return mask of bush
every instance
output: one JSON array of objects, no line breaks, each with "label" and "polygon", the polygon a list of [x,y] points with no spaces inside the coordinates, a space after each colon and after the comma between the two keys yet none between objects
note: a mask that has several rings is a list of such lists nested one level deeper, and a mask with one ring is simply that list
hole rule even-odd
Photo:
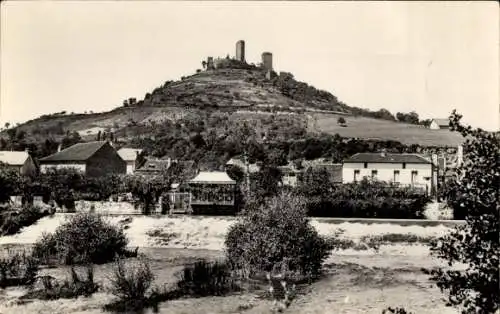
[{"label": "bush", "polygon": [[257,274],[261,272],[270,272],[281,267],[285,270],[311,277],[317,276],[320,272],[323,260],[329,255],[330,245],[317,232],[310,224],[306,214],[304,204],[296,197],[284,193],[267,201],[267,204],[251,210],[245,210],[241,220],[230,228],[225,241],[228,262],[232,269],[242,271],[247,275]]},{"label": "bush", "polygon": [[2,217],[0,232],[2,236],[6,235],[10,235],[14,234],[18,232],[24,227],[29,226],[33,224],[40,219],[51,214],[47,211],[43,211],[41,208],[32,206],[24,206],[19,212],[11,211],[7,214]]},{"label": "bush", "polygon": [[9,257],[0,259],[0,287],[3,288],[10,286],[30,285],[34,283],[36,279],[37,274],[39,267],[38,261],[31,256],[24,254],[15,254]]},{"label": "bush", "polygon": [[86,278],[81,278],[72,266],[70,272],[70,278],[65,280],[61,285],[51,276],[46,276],[40,277],[43,285],[43,289],[31,291],[23,298],[33,299],[34,298],[44,300],[53,300],[63,298],[69,299],[81,296],[89,297],[99,289],[99,287],[94,281],[94,274],[92,266],[87,266]]},{"label": "bush", "polygon": [[217,262],[210,263],[205,260],[200,260],[191,265],[185,266],[182,272],[181,279],[177,284],[178,289],[181,294],[195,297],[212,296],[220,296],[238,289],[231,276],[230,268],[225,263]]},{"label": "bush", "polygon": [[139,264],[135,265],[135,267],[125,267],[123,260],[117,259],[114,271],[114,276],[111,280],[112,288],[111,292],[122,301],[142,301],[146,299],[146,295],[155,277],[150,268],[149,264],[144,260],[140,260]]},{"label": "bush", "polygon": [[35,244],[33,250],[34,256],[46,261],[51,260],[55,260],[60,263],[71,264],[91,263],[100,264],[112,261],[117,256],[123,256],[134,255],[127,251],[126,248],[128,242],[122,230],[104,221],[102,217],[89,213],[80,213],[70,218],[69,221],[58,227],[53,234],[44,234]]},{"label": "bush", "polygon": [[382,313],[383,314],[388,314],[392,313],[397,314],[412,314],[412,313],[407,311],[403,308],[396,307],[396,308],[389,307],[385,309],[384,309]]}]

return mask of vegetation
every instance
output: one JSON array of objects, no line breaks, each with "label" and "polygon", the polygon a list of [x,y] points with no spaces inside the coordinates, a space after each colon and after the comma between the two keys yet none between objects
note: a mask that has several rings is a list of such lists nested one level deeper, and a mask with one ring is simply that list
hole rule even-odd
[{"label": "vegetation", "polygon": [[5,258],[0,258],[0,288],[3,288],[11,286],[15,286],[30,285],[35,282],[39,267],[38,260],[25,253],[17,253]]},{"label": "vegetation", "polygon": [[440,289],[448,293],[448,304],[452,306],[461,306],[464,313],[494,313],[499,309],[500,303],[499,283],[500,259],[499,229],[500,193],[498,187],[500,183],[500,141],[498,135],[464,126],[460,122],[462,116],[454,111],[450,119],[452,128],[460,132],[464,137],[469,136],[464,146],[464,153],[465,163],[458,169],[456,177],[448,188],[447,199],[448,204],[456,211],[461,211],[465,213],[466,224],[455,228],[451,233],[440,238],[431,245],[431,250],[434,256],[447,261],[450,266],[460,262],[468,266],[465,271],[440,269],[431,272],[431,277],[437,284]]},{"label": "vegetation", "polygon": [[180,282],[178,280],[177,287],[178,291],[183,295],[195,297],[214,296],[219,296],[224,295],[229,292],[235,291],[239,289],[234,280],[230,268],[224,262],[209,262],[205,260],[200,260],[191,265],[187,265],[182,269]]},{"label": "vegetation", "polygon": [[35,244],[33,250],[33,255],[38,258],[44,261],[54,261],[68,265],[89,263],[100,264],[109,262],[114,260],[115,256],[132,256],[137,254],[137,251],[133,252],[129,252],[126,248],[128,241],[121,229],[108,223],[101,217],[94,214],[86,213],[79,213],[72,217],[65,223],[59,226],[53,234],[44,234]]},{"label": "vegetation", "polygon": [[19,182],[19,176],[14,170],[7,168],[4,164],[0,162],[0,203],[8,202],[10,200],[10,196],[14,194],[17,189]]},{"label": "vegetation", "polygon": [[295,192],[299,195],[305,198],[308,215],[316,217],[340,217],[363,218],[385,218],[420,219],[424,218],[424,213],[425,207],[430,201],[428,196],[410,188],[397,188],[386,183],[382,182],[371,182],[364,180],[356,184],[329,185],[327,175],[323,170],[318,172],[311,170],[305,172],[304,179]]},{"label": "vegetation", "polygon": [[150,268],[149,264],[144,260],[140,260],[138,264],[133,267],[126,267],[122,259],[117,259],[113,275],[111,282],[112,286],[111,292],[121,300],[132,301],[140,301],[145,299],[148,292],[155,277]]},{"label": "vegetation", "polygon": [[0,214],[0,236],[11,235],[16,233],[24,227],[29,226],[33,224],[40,219],[51,214],[49,211],[45,211],[38,207],[30,206],[24,206],[18,211],[11,209],[4,213]]},{"label": "vegetation", "polygon": [[316,230],[309,224],[304,205],[299,199],[288,194],[282,194],[270,199],[266,205],[261,205],[257,208],[247,208],[239,222],[231,226],[225,241],[227,259],[231,269],[241,271],[247,276],[275,270],[284,269],[310,277],[315,277],[320,273],[322,263],[329,253],[330,248],[325,240],[319,236]]},{"label": "vegetation", "polygon": [[85,278],[77,273],[74,267],[71,267],[70,274],[70,278],[65,279],[61,284],[54,278],[48,275],[39,277],[44,288],[30,291],[22,299],[30,299],[53,300],[63,298],[67,299],[76,298],[80,296],[88,297],[99,290],[99,285],[94,280],[94,272],[92,266],[86,266],[86,276]]}]

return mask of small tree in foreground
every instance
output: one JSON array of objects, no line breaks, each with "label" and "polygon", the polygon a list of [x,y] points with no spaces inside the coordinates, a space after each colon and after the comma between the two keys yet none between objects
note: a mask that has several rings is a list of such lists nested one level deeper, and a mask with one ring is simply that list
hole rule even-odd
[{"label": "small tree in foreground", "polygon": [[323,262],[329,254],[330,247],[309,222],[303,202],[298,198],[284,193],[267,200],[265,204],[251,210],[246,210],[240,221],[231,227],[225,240],[227,259],[231,267],[236,270],[242,270],[248,275],[264,272],[270,272],[283,270],[310,276],[315,276],[320,273]]},{"label": "small tree in foreground", "polygon": [[466,213],[466,224],[458,226],[449,234],[440,238],[430,246],[432,254],[447,261],[450,267],[459,262],[468,265],[464,271],[439,269],[431,272],[432,279],[436,281],[439,288],[449,293],[448,306],[463,306],[463,313],[495,313],[499,308],[500,299],[499,284],[499,228],[500,194],[499,190],[500,182],[500,147],[498,134],[489,133],[480,129],[474,130],[470,127],[463,126],[460,122],[461,116],[454,111],[450,117],[452,130],[458,131],[465,137],[469,137],[464,146],[464,163],[457,171],[457,176],[451,183],[446,195],[449,205],[456,210],[463,209]]},{"label": "small tree in foreground", "polygon": [[58,227],[53,234],[45,234],[35,243],[32,254],[36,257],[46,261],[55,260],[67,264],[74,264],[91,263],[100,264],[112,261],[117,256],[125,256],[130,255],[126,248],[128,241],[124,233],[119,227],[112,225],[99,216],[89,213],[82,213],[72,217],[65,223]]}]

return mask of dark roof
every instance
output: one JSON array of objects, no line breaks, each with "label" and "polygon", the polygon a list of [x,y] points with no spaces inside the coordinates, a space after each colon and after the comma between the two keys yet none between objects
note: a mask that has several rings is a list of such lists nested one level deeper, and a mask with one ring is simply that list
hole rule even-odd
[{"label": "dark roof", "polygon": [[142,172],[158,172],[163,170],[167,170],[171,165],[172,164],[172,160],[164,159],[147,159],[145,162],[137,171]]},{"label": "dark roof", "polygon": [[419,155],[415,154],[394,154],[388,153],[384,155],[381,153],[358,153],[349,158],[343,161],[346,163],[393,163],[404,163],[431,164],[431,161]]},{"label": "dark roof", "polygon": [[79,143],[76,144],[49,156],[40,159],[41,162],[48,161],[86,161],[108,142],[106,141],[93,141],[95,142]]}]

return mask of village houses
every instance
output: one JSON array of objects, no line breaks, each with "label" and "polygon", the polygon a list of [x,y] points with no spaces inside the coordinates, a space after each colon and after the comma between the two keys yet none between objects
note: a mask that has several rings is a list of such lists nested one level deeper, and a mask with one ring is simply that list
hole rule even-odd
[{"label": "village houses", "polygon": [[126,173],[129,174],[133,174],[137,168],[139,168],[144,163],[145,159],[143,153],[144,153],[142,149],[128,148],[122,148],[117,151],[117,152],[120,157],[125,161],[127,165],[126,168]]}]

